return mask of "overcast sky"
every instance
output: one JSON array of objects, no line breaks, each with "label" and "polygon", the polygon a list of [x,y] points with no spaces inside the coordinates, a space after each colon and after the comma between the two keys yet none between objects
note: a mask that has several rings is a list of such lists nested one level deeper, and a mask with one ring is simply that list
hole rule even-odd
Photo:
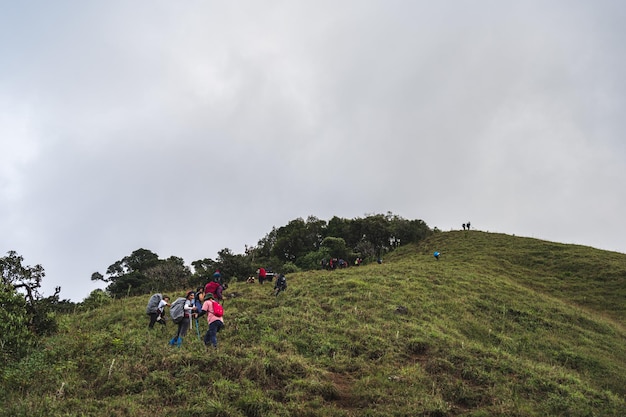
[{"label": "overcast sky", "polygon": [[407,219],[419,219],[446,232],[469,220],[476,229],[588,246],[626,253],[626,101],[626,1],[395,1],[391,0],[301,1],[158,1],[0,1],[0,257],[14,249],[28,265],[41,264],[45,268],[44,296],[61,286],[61,298],[79,302],[104,283],[91,283],[90,276],[142,247],[162,257],[179,256],[188,264],[197,259],[214,258],[223,247],[240,254],[272,230],[298,217],[353,218],[390,211]]}]

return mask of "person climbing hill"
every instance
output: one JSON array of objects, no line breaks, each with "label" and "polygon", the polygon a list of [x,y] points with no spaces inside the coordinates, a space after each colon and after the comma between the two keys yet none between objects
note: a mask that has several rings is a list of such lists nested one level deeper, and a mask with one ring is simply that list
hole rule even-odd
[{"label": "person climbing hill", "polygon": [[223,296],[222,294],[223,290],[223,286],[218,282],[214,280],[208,283],[207,283],[204,289],[204,293],[205,297],[210,293],[213,294],[214,298],[217,300],[223,300]]},{"label": "person climbing hill", "polygon": [[212,346],[216,349],[218,343],[217,338],[217,334],[224,327],[223,314],[223,307],[218,302],[213,299],[213,294],[208,292],[205,296],[205,300],[202,309],[207,315],[207,319],[209,327],[204,337],[204,343],[206,347]]},{"label": "person climbing hill", "polygon": [[286,290],[287,289],[287,285],[286,278],[284,274],[280,274],[278,279],[276,281],[274,288],[274,296],[278,296],[279,293]]},{"label": "person climbing hill", "polygon": [[192,319],[195,314],[196,307],[194,301],[195,296],[194,291],[188,291],[185,298],[179,298],[171,304],[170,315],[172,316],[173,322],[178,324],[177,334],[169,341],[169,345],[180,347],[182,343],[183,339],[186,335]]}]

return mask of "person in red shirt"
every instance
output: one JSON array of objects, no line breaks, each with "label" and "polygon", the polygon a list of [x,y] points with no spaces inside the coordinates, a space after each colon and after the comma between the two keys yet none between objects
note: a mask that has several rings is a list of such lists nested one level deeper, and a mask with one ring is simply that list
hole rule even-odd
[{"label": "person in red shirt", "polygon": [[204,289],[204,293],[206,297],[209,293],[213,295],[216,300],[223,300],[222,291],[223,291],[223,287],[216,281],[212,281],[208,283],[207,283]]},{"label": "person in red shirt", "polygon": [[260,284],[264,284],[263,283],[266,278],[266,271],[265,269],[261,267],[258,271],[258,279]]}]

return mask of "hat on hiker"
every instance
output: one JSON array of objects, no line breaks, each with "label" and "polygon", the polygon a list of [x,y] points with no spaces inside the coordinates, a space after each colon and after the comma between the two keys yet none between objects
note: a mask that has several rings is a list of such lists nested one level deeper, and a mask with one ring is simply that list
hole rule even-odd
[{"label": "hat on hiker", "polygon": [[213,294],[210,292],[206,294],[205,297],[205,298],[209,299],[213,299]]}]

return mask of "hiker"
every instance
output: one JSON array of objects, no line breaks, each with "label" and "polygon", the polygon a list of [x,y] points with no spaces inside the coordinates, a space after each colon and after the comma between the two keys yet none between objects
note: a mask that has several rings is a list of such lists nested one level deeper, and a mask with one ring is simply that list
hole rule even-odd
[{"label": "hiker", "polygon": [[204,301],[205,294],[204,289],[203,287],[198,287],[194,295],[194,306],[195,304],[197,314],[196,319],[204,315],[205,314],[202,310],[202,306]]},{"label": "hiker", "polygon": [[466,225],[468,232],[470,229],[470,222],[467,222]]},{"label": "hiker", "polygon": [[209,327],[204,337],[204,343],[207,348],[211,344],[215,348],[217,348],[217,333],[224,327],[223,316],[223,307],[218,302],[213,300],[213,294],[207,293],[205,296],[205,301],[203,305],[202,310],[206,312],[207,316],[207,320]]},{"label": "hiker", "polygon": [[265,268],[262,267],[257,270],[259,284],[263,284],[264,280],[265,281],[267,273],[266,272]]},{"label": "hiker", "polygon": [[218,282],[221,286],[223,283],[222,276],[219,270],[216,270],[214,274],[213,275],[213,281]]},{"label": "hiker", "polygon": [[214,280],[208,283],[207,283],[204,289],[204,296],[206,297],[209,293],[213,294],[214,298],[218,300],[223,300],[222,292],[223,290],[223,286],[218,282]]},{"label": "hiker", "polygon": [[177,334],[170,340],[169,345],[175,345],[179,347],[181,346],[183,338],[185,337],[190,326],[191,321],[197,314],[193,312],[197,309],[194,302],[195,295],[193,290],[186,293],[186,297],[177,299],[172,305],[170,312],[173,316],[178,313],[173,312],[178,308],[174,306],[182,303],[183,314],[179,317],[174,317],[174,322],[178,324]]},{"label": "hiker", "polygon": [[[153,328],[155,323],[161,319],[163,314],[164,308],[166,305],[169,306],[169,297],[165,296],[164,298],[161,293],[156,293],[151,296],[148,302],[146,309],[146,314],[149,315],[150,319],[148,327],[151,329]],[[164,320],[160,323],[165,324]],[[164,301],[167,297],[167,301]]]},{"label": "hiker", "polygon": [[278,295],[281,291],[285,291],[287,288],[286,278],[284,274],[280,274],[278,279],[277,279],[275,284],[274,289],[275,296],[279,296]]},{"label": "hiker", "polygon": [[170,306],[169,302],[170,300],[169,296],[163,296],[162,300],[159,303],[157,310],[157,316],[156,321],[163,325],[166,325],[165,310],[165,306],[169,307]]},{"label": "hiker", "polygon": [[464,222],[462,225],[463,230],[466,230],[466,225]]},{"label": "hiker", "polygon": [[435,251],[433,255],[438,262],[440,254],[438,251]]}]

